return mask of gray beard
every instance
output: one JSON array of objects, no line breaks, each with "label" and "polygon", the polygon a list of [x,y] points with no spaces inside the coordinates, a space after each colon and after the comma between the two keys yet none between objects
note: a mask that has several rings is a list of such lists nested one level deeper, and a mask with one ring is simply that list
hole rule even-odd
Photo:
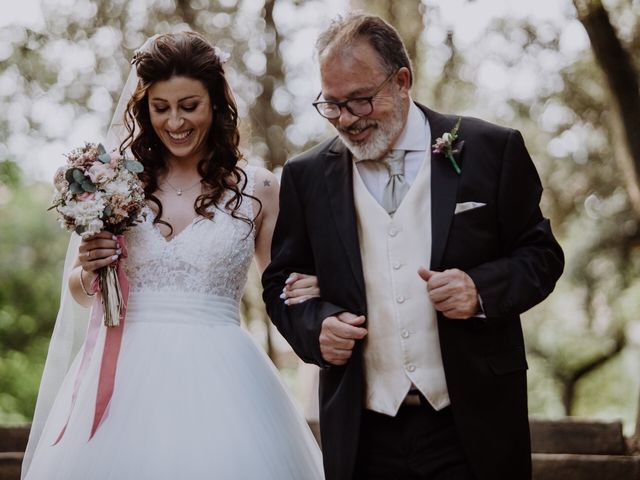
[{"label": "gray beard", "polygon": [[338,129],[339,136],[356,159],[362,160],[375,160],[379,159],[392,147],[392,143],[399,135],[404,127],[404,121],[402,109],[397,108],[390,119],[384,123],[369,121],[365,119],[358,120],[351,128],[372,125],[374,129],[369,138],[361,142],[353,142],[347,137],[346,132],[349,129]]}]

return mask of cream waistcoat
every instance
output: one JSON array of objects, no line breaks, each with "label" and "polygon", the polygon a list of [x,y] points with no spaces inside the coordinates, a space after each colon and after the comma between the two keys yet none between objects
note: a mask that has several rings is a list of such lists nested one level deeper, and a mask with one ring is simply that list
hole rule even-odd
[{"label": "cream waistcoat", "polygon": [[450,403],[443,369],[435,310],[428,296],[425,282],[416,274],[419,266],[428,266],[430,262],[431,240],[430,159],[427,157],[410,189],[392,219],[371,194],[354,166],[353,173],[354,196],[357,216],[359,240],[367,298],[367,334],[364,347],[364,369],[366,389],[365,407],[394,417],[413,382],[437,411]]}]

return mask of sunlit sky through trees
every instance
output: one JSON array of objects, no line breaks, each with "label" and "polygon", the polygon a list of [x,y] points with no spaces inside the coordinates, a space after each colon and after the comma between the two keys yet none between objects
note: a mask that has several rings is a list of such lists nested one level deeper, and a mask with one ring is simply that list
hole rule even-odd
[{"label": "sunlit sky through trees", "polygon": [[[554,0],[515,2],[507,0],[433,0],[424,2],[438,18],[426,19],[422,39],[429,47],[443,43],[449,30],[453,31],[455,43],[460,52],[475,59],[467,75],[486,96],[502,97],[506,95],[524,101],[535,92],[539,82],[552,82],[552,78],[544,75],[544,71],[561,70],[563,58],[542,55],[527,64],[520,62],[517,69],[508,69],[493,54],[498,51],[508,55],[510,46],[505,44],[503,38],[491,38],[489,26],[498,19],[514,21],[524,19],[556,26],[561,32],[559,53],[568,60],[588,47],[588,40],[579,22],[575,19],[570,2]],[[102,139],[112,113],[124,72],[118,72],[102,81],[101,88],[95,88],[87,103],[88,110],[80,113],[70,106],[61,105],[54,92],[44,92],[40,98],[31,99],[31,114],[40,121],[41,134],[48,140],[34,141],[32,132],[16,132],[0,144],[0,157],[9,156],[17,160],[29,178],[47,181],[64,159],[62,154],[85,141]],[[309,74],[302,82],[287,78],[288,90],[293,98],[285,97],[280,100],[285,109],[287,101],[294,104],[294,125],[288,134],[293,143],[300,145],[326,131],[326,123],[314,113],[310,103],[319,88],[319,80],[313,57],[313,46],[318,32],[334,17],[349,10],[348,0],[331,0],[294,3],[281,0],[274,11],[275,21],[289,41],[283,42],[282,49],[285,64],[307,64]],[[68,12],[75,16],[92,16],[96,9],[90,2],[75,0],[22,0],[3,6],[0,26],[20,25],[44,33],[46,12]],[[77,75],[91,71],[96,61],[94,53],[87,46],[48,43],[46,55],[60,66],[59,81],[71,80]],[[114,56],[122,55],[137,45],[122,45],[122,36],[106,27],[97,38],[100,50],[112,52]],[[248,53],[243,59],[244,66],[255,76],[265,71],[264,56]],[[11,95],[18,73],[4,75],[0,71],[0,95]],[[260,0],[234,1],[220,2],[251,11],[260,10]],[[0,42],[0,61],[9,57],[12,51],[11,42]],[[546,120],[552,124],[562,118],[563,112],[550,110]],[[134,0],[129,3],[143,11],[152,0]],[[239,97],[240,115],[246,117],[250,107]],[[18,120],[23,111],[15,106],[7,115]],[[438,68],[437,50],[430,60],[432,68]],[[229,75],[233,89],[240,90],[234,83],[234,75]],[[467,113],[482,115],[482,111],[472,109]],[[521,55],[513,44],[513,56]],[[278,108],[278,96],[274,96],[274,107]],[[549,29],[549,35],[555,35],[555,30]]]}]

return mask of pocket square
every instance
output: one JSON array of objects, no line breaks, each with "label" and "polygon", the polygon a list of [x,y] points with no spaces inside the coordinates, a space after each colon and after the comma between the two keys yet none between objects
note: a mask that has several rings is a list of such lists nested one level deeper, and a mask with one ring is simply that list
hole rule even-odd
[{"label": "pocket square", "polygon": [[470,210],[486,206],[486,203],[478,202],[462,202],[456,204],[455,210],[454,214],[457,214]]}]

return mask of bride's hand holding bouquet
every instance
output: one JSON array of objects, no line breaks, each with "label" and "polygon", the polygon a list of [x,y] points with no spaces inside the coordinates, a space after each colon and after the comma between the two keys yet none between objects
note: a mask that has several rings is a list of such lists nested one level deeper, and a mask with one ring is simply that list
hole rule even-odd
[{"label": "bride's hand holding bouquet", "polygon": [[[124,274],[119,267],[119,257],[126,257],[126,245],[122,234],[137,222],[145,205],[143,187],[137,175],[143,168],[139,162],[125,157],[116,151],[107,153],[102,145],[89,143],[67,154],[67,164],[56,172],[54,184],[56,190],[52,207],[58,212],[61,225],[68,230],[76,231],[83,239],[79,249],[80,285],[85,294],[92,296],[99,291],[104,312],[104,324],[110,327],[118,325],[126,307],[121,288]],[[98,275],[89,278],[84,272],[93,272]]]}]

